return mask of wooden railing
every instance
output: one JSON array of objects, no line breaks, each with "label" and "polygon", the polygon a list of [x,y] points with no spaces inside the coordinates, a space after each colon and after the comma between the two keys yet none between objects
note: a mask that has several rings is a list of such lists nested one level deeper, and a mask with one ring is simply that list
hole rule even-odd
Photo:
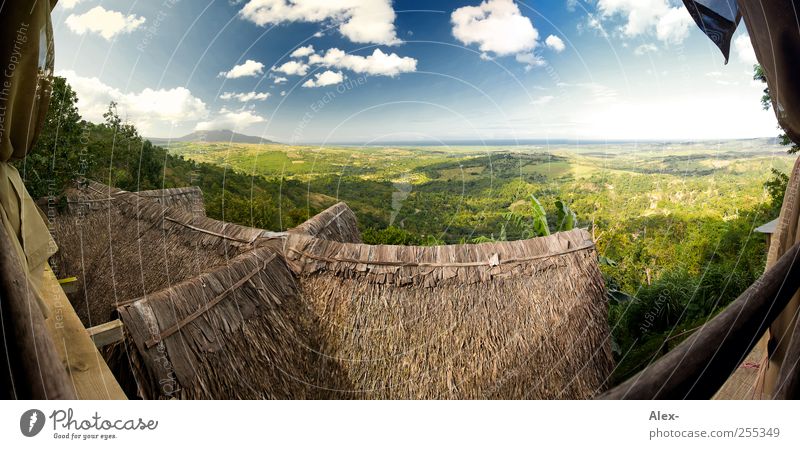
[{"label": "wooden railing", "polygon": [[[788,251],[763,275],[721,313],[698,330],[674,349],[625,382],[599,397],[599,399],[710,399],[740,364],[776,318],[783,310],[800,287],[800,242]],[[778,379],[778,386],[774,394],[774,399],[795,399],[800,395],[800,325],[796,325]]]}]

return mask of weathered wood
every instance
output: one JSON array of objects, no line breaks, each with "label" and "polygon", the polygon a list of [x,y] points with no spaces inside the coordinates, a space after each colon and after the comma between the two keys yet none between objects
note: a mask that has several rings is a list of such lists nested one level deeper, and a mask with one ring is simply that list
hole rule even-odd
[{"label": "weathered wood", "polygon": [[59,279],[58,281],[65,293],[69,294],[78,292],[78,288],[77,277],[67,277],[69,278]]},{"label": "weathered wood", "polygon": [[51,316],[46,321],[46,326],[70,378],[78,399],[127,399],[124,393],[75,312],[60,286],[49,266],[45,271],[45,278],[43,284],[43,296],[52,311]]},{"label": "weathered wood", "polygon": [[97,348],[101,348],[116,342],[124,340],[123,323],[118,319],[96,326],[87,329],[87,332]]},{"label": "weathered wood", "polygon": [[722,312],[674,349],[630,379],[600,397],[601,399],[710,399],[751,350],[776,316],[781,312],[800,286],[800,242],[783,255],[772,268],[763,275]]},{"label": "weathered wood", "polygon": [[61,363],[53,340],[47,332],[45,320],[40,307],[34,296],[22,265],[13,247],[13,242],[4,227],[0,224],[0,315],[3,338],[0,342],[0,358],[3,362],[0,371],[0,399],[74,399],[75,395],[67,375]]},{"label": "weathered wood", "polygon": [[779,374],[777,387],[774,395],[774,399],[800,399],[800,321],[796,316],[794,330]]}]

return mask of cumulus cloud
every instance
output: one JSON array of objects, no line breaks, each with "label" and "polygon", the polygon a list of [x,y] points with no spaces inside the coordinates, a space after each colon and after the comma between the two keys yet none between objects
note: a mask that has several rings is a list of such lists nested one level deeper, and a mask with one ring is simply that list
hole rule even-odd
[{"label": "cumulus cloud", "polygon": [[537,67],[542,67],[546,65],[546,61],[542,58],[532,53],[520,53],[515,56],[516,61],[525,64],[526,70],[530,70]]},{"label": "cumulus cloud", "polygon": [[258,101],[262,101],[267,99],[271,95],[268,93],[251,91],[253,92],[241,93],[226,92],[220,95],[220,99],[225,100],[230,100],[234,99],[241,102]]},{"label": "cumulus cloud", "polygon": [[344,79],[342,72],[335,72],[328,69],[326,72],[320,73],[314,75],[315,79],[309,79],[301,85],[308,88],[318,87],[322,87],[332,85],[340,84]]},{"label": "cumulus cloud", "polygon": [[625,19],[625,23],[621,28],[622,34],[627,37],[634,37],[649,34],[655,35],[660,41],[668,43],[681,43],[688,36],[692,20],[687,10],[676,2],[669,0],[598,0],[597,6],[600,16],[604,19],[620,16]]},{"label": "cumulus cloud", "polygon": [[228,71],[219,72],[219,76],[229,79],[234,79],[244,77],[257,76],[263,74],[264,65],[263,63],[248,59],[243,63],[235,66]]},{"label": "cumulus cloud", "polygon": [[758,64],[758,62],[750,39],[747,34],[741,34],[734,41],[734,47],[739,60],[747,64],[754,65]]},{"label": "cumulus cloud", "polygon": [[312,45],[308,45],[308,46],[301,47],[297,49],[293,52],[291,53],[291,57],[296,58],[302,58],[308,56],[315,53],[314,47]]},{"label": "cumulus cloud", "polygon": [[235,111],[222,107],[214,117],[208,120],[199,122],[194,129],[200,131],[205,130],[230,129],[235,131],[244,129],[251,125],[264,122],[267,120],[249,110],[241,110]]},{"label": "cumulus cloud", "polygon": [[93,122],[102,122],[102,116],[111,101],[117,102],[120,114],[137,125],[143,133],[148,133],[157,122],[176,123],[198,120],[206,117],[208,113],[205,103],[183,87],[177,87],[169,89],[153,89],[147,88],[139,92],[125,92],[105,84],[95,77],[82,77],[71,71],[59,71],[56,75],[65,77],[76,92],[78,97],[78,107],[84,119]]},{"label": "cumulus cloud", "polygon": [[94,33],[98,34],[107,40],[111,40],[115,35],[126,33],[130,33],[145,23],[145,18],[136,16],[132,14],[127,16],[120,12],[111,10],[107,10],[101,6],[97,6],[82,14],[70,14],[65,21],[68,28],[79,35],[83,35],[87,33]]},{"label": "cumulus cloud", "polygon": [[565,50],[565,45],[562,39],[557,36],[553,35],[549,35],[545,41],[546,46],[551,49],[559,53]]},{"label": "cumulus cloud", "polygon": [[60,0],[57,5],[63,8],[64,9],[71,9],[75,7],[78,4],[82,2],[82,0]]},{"label": "cumulus cloud", "polygon": [[292,60],[272,69],[274,71],[283,73],[287,75],[297,75],[304,76],[308,73],[309,65],[299,61]]},{"label": "cumulus cloud", "polygon": [[337,48],[331,48],[323,55],[313,54],[309,59],[309,63],[314,64],[319,64],[328,67],[350,70],[357,73],[363,73],[373,75],[380,75],[393,77],[401,73],[412,72],[416,71],[417,60],[410,57],[401,57],[394,53],[388,54],[384,53],[379,49],[375,49],[371,55],[367,56],[361,56],[349,54]]},{"label": "cumulus cloud", "polygon": [[529,52],[537,46],[538,32],[534,27],[530,19],[522,15],[517,5],[511,0],[488,0],[483,2],[478,6],[467,6],[456,9],[451,15],[452,31],[455,38],[466,45],[477,44],[482,52],[491,52],[500,56]]},{"label": "cumulus cloud", "polygon": [[276,76],[273,80],[274,84],[281,84],[286,82],[289,80],[285,77],[280,76]]},{"label": "cumulus cloud", "polygon": [[337,1],[325,0],[249,0],[240,11],[240,16],[260,26],[290,22],[310,22],[317,23],[330,20],[337,24],[340,33],[353,42],[392,45],[400,43],[394,25],[395,13],[390,0],[341,0]]}]

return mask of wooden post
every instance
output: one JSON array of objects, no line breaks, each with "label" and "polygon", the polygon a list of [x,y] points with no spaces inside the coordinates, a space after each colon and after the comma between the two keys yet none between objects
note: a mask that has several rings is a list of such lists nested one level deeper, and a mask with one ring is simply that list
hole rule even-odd
[{"label": "wooden post", "polygon": [[97,348],[101,348],[110,344],[122,341],[124,339],[123,324],[119,319],[86,329]]},{"label": "wooden post", "polygon": [[82,324],[50,268],[45,270],[42,294],[52,313],[46,321],[46,327],[64,364],[71,379],[78,399],[127,399],[124,393],[99,352],[89,334]]}]

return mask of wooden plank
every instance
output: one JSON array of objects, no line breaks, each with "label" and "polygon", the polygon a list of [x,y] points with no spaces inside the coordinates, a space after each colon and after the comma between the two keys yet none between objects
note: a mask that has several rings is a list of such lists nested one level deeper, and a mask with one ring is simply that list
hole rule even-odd
[{"label": "wooden plank", "polygon": [[750,353],[715,395],[711,399],[720,400],[755,400],[764,399],[763,377],[762,372],[765,368],[767,361],[767,342],[770,337],[766,333],[759,341]]},{"label": "wooden plank", "polygon": [[96,347],[101,348],[110,344],[124,340],[123,324],[119,319],[96,326],[87,329],[88,334],[93,340]]},{"label": "wooden plank", "polygon": [[78,288],[77,277],[67,277],[69,278],[59,279],[58,281],[65,293],[69,294],[77,292]]},{"label": "wooden plank", "polygon": [[43,311],[33,293],[31,284],[28,280],[18,253],[14,250],[15,238],[8,234],[4,226],[0,225],[0,326],[2,330],[3,342],[0,346],[0,358],[4,365],[0,370],[0,399],[76,399],[72,385],[53,342],[49,335]]},{"label": "wooden plank", "polygon": [[51,316],[46,321],[46,326],[70,377],[78,399],[127,399],[124,393],[78,317],[49,266],[45,271],[42,294],[51,311]]},{"label": "wooden plank", "polygon": [[[745,358],[781,311],[785,308],[800,286],[800,242],[791,248],[763,275],[722,312],[685,340],[681,344],[633,377],[600,397],[600,399],[709,399],[715,394]],[[795,365],[790,370],[798,370]]]},{"label": "wooden plank", "polygon": [[795,324],[792,336],[779,372],[778,383],[774,396],[775,399],[788,400],[795,400],[800,398],[800,321],[795,315]]}]

